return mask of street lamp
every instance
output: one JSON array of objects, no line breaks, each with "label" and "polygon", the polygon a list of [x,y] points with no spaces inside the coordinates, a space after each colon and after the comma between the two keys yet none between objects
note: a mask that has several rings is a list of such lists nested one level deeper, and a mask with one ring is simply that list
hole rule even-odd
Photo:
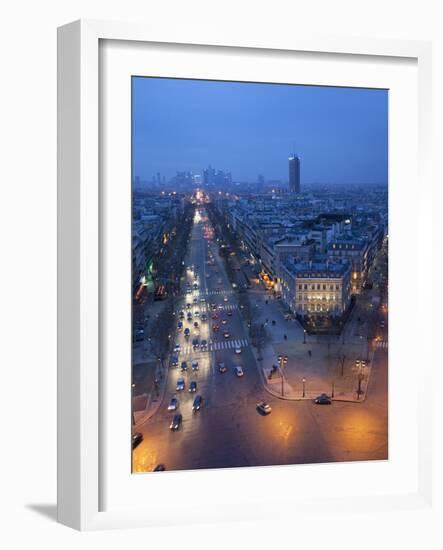
[{"label": "street lamp", "polygon": [[288,357],[284,355],[279,355],[278,357],[280,370],[282,382],[282,386],[281,391],[282,396],[284,396],[284,381],[283,370],[283,366],[287,363]]},{"label": "street lamp", "polygon": [[306,329],[303,329],[303,336],[304,338],[303,343],[306,344],[306,331],[307,333]]},{"label": "street lamp", "polygon": [[306,378],[303,377],[302,381],[303,385],[303,392],[302,396],[304,399],[305,395],[305,390]]}]

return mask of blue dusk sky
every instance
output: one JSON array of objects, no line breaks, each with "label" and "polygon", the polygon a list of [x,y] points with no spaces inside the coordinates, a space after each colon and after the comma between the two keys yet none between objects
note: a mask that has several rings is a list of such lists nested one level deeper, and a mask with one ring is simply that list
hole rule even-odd
[{"label": "blue dusk sky", "polygon": [[258,174],[263,174],[266,180],[288,181],[288,156],[294,152],[301,157],[301,183],[372,184],[387,183],[388,165],[388,91],[383,90],[268,84],[132,77],[132,133],[133,175],[148,181],[158,172],[168,180],[178,171],[191,171],[199,173],[210,164],[214,168],[232,172],[233,180],[256,182]]}]

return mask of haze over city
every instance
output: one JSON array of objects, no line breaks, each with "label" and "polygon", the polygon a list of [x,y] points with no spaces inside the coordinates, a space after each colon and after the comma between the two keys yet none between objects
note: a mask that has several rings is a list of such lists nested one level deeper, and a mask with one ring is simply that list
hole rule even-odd
[{"label": "haze over city", "polygon": [[234,182],[255,182],[259,173],[267,180],[276,180],[284,184],[288,180],[287,157],[294,152],[301,158],[301,184],[386,184],[388,169],[388,92],[383,90],[268,84],[134,77],[132,83],[133,117],[132,139],[133,153],[133,175],[143,181],[151,181],[158,173],[167,183],[179,172],[189,171],[200,175],[209,164],[231,174]]}]

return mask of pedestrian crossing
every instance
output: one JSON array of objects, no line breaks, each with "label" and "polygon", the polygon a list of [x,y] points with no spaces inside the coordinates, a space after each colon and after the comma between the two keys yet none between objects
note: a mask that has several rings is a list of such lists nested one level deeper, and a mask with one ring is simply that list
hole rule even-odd
[{"label": "pedestrian crossing", "polygon": [[210,341],[207,350],[197,349],[199,350],[193,350],[192,344],[188,344],[182,347],[180,354],[183,355],[189,355],[204,352],[212,352],[226,350],[234,350],[237,348],[243,348],[249,346],[249,343],[247,339],[239,339],[237,340],[227,340],[218,342]]},{"label": "pedestrian crossing", "polygon": [[221,311],[232,311],[238,309],[238,306],[233,304],[228,304],[226,305],[222,305],[221,309],[219,305],[218,309]]},{"label": "pedestrian crossing", "polygon": [[204,293],[206,295],[222,295],[233,294],[234,291],[232,290],[210,290],[206,289]]},{"label": "pedestrian crossing", "polygon": [[376,347],[380,349],[388,349],[388,342],[386,341],[379,341],[376,343]]}]

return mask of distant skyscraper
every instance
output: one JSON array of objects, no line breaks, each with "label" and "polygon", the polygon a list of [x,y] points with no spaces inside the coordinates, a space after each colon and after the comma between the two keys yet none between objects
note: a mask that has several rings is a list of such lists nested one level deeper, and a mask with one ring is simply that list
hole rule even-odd
[{"label": "distant skyscraper", "polygon": [[300,159],[297,155],[293,154],[293,155],[289,157],[289,189],[291,193],[300,193]]}]

